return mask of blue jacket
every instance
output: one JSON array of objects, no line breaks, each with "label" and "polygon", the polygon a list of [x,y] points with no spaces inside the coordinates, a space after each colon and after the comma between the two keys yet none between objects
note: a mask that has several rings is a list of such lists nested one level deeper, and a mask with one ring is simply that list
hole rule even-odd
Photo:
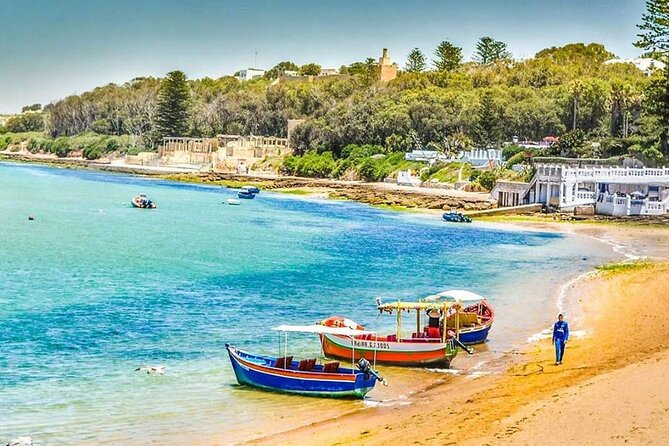
[{"label": "blue jacket", "polygon": [[569,340],[569,327],[567,321],[558,321],[554,323],[553,332],[553,341],[559,339],[565,341]]}]

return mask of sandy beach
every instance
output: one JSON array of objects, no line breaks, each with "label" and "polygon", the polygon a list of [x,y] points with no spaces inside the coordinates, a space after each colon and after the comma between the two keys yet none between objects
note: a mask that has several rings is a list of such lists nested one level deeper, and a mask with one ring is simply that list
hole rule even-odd
[{"label": "sandy beach", "polygon": [[[464,370],[459,376],[440,378],[425,383],[425,388],[404,400],[392,402],[250,442],[254,444],[297,444],[312,443],[336,445],[353,444],[378,445],[403,444],[565,444],[663,444],[669,429],[669,323],[659,312],[669,304],[669,263],[643,261],[627,266],[616,266],[591,273],[568,288],[566,299],[577,302],[582,315],[571,324],[574,335],[568,344],[564,365],[555,366],[554,351],[549,339],[526,343],[521,350],[508,353],[502,360],[507,362],[505,371],[496,375]],[[666,230],[654,228],[633,229],[608,225],[557,225],[557,229],[577,232],[606,241],[629,258],[644,256],[660,259],[669,259],[669,247]]]}]

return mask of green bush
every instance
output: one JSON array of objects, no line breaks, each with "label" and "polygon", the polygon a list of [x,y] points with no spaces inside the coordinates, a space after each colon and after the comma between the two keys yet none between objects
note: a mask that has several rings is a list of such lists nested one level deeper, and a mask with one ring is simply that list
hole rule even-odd
[{"label": "green bush", "polygon": [[13,139],[9,136],[2,136],[4,137],[0,137],[0,151],[5,150],[8,148],[12,140]]},{"label": "green bush", "polygon": [[522,151],[522,152],[517,153],[507,160],[506,167],[510,168],[515,165],[518,164],[526,163],[531,160],[531,155],[530,153],[526,151]]},{"label": "green bush", "polygon": [[301,157],[295,156],[289,156],[284,159],[282,166],[282,170],[287,174],[308,177],[326,178],[331,177],[337,165],[333,157],[332,152],[325,152],[321,154],[311,151]]},{"label": "green bush", "polygon": [[492,171],[485,171],[479,175],[477,180],[479,185],[490,192],[494,187],[495,183],[497,179],[497,175]]},{"label": "green bush", "polygon": [[359,169],[359,173],[361,177],[367,181],[376,181],[378,178],[378,173],[377,164],[374,159],[368,157],[360,164]]},{"label": "green bush", "polygon": [[526,149],[522,147],[518,146],[514,144],[515,145],[511,145],[504,147],[502,151],[503,159],[508,160],[519,153],[526,151]]},{"label": "green bush", "polygon": [[82,153],[84,158],[90,160],[94,160],[100,158],[103,154],[102,150],[96,147],[88,147],[84,148],[83,153]]}]

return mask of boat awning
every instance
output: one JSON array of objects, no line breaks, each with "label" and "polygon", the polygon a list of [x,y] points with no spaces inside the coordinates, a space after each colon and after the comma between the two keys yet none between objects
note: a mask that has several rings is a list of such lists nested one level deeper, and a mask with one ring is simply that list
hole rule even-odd
[{"label": "boat awning", "polygon": [[405,311],[414,310],[424,310],[426,311],[434,309],[441,310],[447,309],[460,304],[456,302],[394,302],[382,304],[377,307],[381,312],[385,311],[390,313],[401,310]]},{"label": "boat awning", "polygon": [[472,292],[464,290],[449,290],[425,297],[424,300],[427,302],[432,302],[440,300],[450,301],[457,302],[466,302],[479,301],[484,300],[484,297]]},{"label": "boat awning", "polygon": [[317,334],[328,334],[348,336],[355,336],[365,334],[375,334],[375,332],[366,330],[356,330],[345,327],[330,327],[318,324],[311,325],[282,325],[272,328],[272,330],[286,332],[316,333]]}]

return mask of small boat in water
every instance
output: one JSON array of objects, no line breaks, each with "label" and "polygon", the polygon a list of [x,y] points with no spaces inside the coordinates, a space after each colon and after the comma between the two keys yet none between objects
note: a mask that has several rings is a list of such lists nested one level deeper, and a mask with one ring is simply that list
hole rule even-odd
[{"label": "small boat in water", "polygon": [[471,223],[472,219],[469,217],[459,212],[455,211],[452,210],[452,211],[444,213],[442,216],[443,220],[448,222],[467,223]]},{"label": "small boat in water", "polygon": [[242,385],[247,385],[265,390],[310,396],[338,398],[362,398],[375,387],[376,380],[387,384],[372,367],[369,361],[363,359],[356,363],[356,368],[342,368],[337,361],[318,365],[316,358],[294,360],[292,356],[287,356],[287,332],[316,333],[335,333],[339,336],[351,336],[352,329],[327,327],[321,325],[303,326],[284,325],[273,329],[285,333],[284,355],[279,357],[252,354],[226,344],[227,349],[237,381]]},{"label": "small boat in water", "polygon": [[148,198],[146,194],[138,194],[132,198],[131,202],[132,206],[136,208],[149,209],[154,209],[158,206]]},{"label": "small boat in water", "polygon": [[422,301],[429,302],[456,302],[460,304],[461,308],[456,318],[454,314],[448,315],[446,323],[447,329],[456,329],[456,323],[458,324],[459,341],[466,345],[472,345],[485,342],[495,318],[495,311],[485,298],[475,293],[463,290],[450,290],[425,297]]},{"label": "small boat in water", "polygon": [[240,200],[231,198],[232,199],[227,199],[226,202],[229,205],[240,205],[241,203],[241,201]]},{"label": "small boat in water", "polygon": [[258,187],[254,186],[246,185],[247,186],[242,186],[241,190],[242,189],[253,194],[258,194],[260,193],[260,189]]},{"label": "small boat in water", "polygon": [[255,194],[247,191],[245,190],[243,190],[238,192],[238,198],[243,199],[253,199],[255,198]]}]

